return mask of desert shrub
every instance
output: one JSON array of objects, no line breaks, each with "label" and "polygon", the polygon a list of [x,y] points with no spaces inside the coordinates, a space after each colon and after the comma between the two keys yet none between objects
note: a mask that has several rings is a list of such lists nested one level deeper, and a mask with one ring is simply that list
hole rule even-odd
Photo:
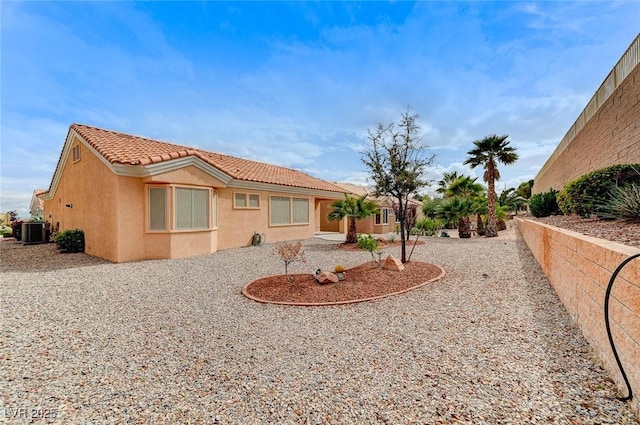
[{"label": "desert shrub", "polygon": [[345,271],[345,269],[343,265],[341,264],[337,264],[335,267],[335,273],[341,273]]},{"label": "desert shrub", "polygon": [[374,254],[374,253],[379,252],[379,241],[370,234],[358,234],[357,245],[360,249],[367,250],[371,254],[372,260],[375,264],[376,260]]},{"label": "desert shrub", "polygon": [[633,184],[625,187],[614,187],[610,193],[610,197],[607,203],[600,209],[598,214],[603,218],[636,220],[640,218],[640,185]]},{"label": "desert shrub", "polygon": [[411,235],[417,235],[436,236],[441,229],[446,225],[446,220],[440,219],[432,219],[427,217],[423,217],[417,220],[416,225],[412,230]]},{"label": "desert shrub", "polygon": [[533,216],[538,217],[544,217],[559,213],[558,205],[556,200],[556,196],[558,192],[552,189],[550,191],[542,193],[535,194],[530,197],[529,202],[529,208]]},{"label": "desert shrub", "polygon": [[558,203],[561,209],[564,214],[575,214],[583,216],[595,213],[596,214],[603,209],[602,206],[606,204],[611,198],[611,193],[615,187],[620,187],[624,188],[633,184],[640,185],[640,164],[628,164],[624,165],[616,165],[597,170],[579,177],[566,185],[560,193]]},{"label": "desert shrub", "polygon": [[281,259],[284,263],[285,267],[285,274],[288,282],[291,278],[288,274],[288,266],[292,263],[298,261],[306,264],[306,259],[304,251],[302,249],[302,243],[298,241],[294,243],[292,242],[285,242],[274,245],[274,251]]},{"label": "desert shrub", "polygon": [[71,230],[68,230],[61,232],[56,235],[55,240],[59,249],[64,253],[71,253],[84,252],[84,246],[85,242],[84,237],[84,232],[79,229],[75,229]]},{"label": "desert shrub", "polygon": [[0,225],[0,232],[2,235],[3,236],[11,236],[13,232],[11,226],[5,224],[1,224],[3,225]]}]

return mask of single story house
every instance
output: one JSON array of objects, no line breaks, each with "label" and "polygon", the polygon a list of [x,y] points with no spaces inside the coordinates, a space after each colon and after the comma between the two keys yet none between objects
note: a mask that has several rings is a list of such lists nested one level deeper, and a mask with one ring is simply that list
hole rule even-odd
[{"label": "single story house", "polygon": [[39,196],[47,192],[45,189],[38,189],[34,190],[30,204],[30,216],[33,218],[42,218],[44,215],[44,202]]},{"label": "single story house", "polygon": [[[366,233],[374,235],[382,235],[399,231],[399,223],[396,218],[393,206],[395,199],[389,196],[375,197],[371,194],[371,189],[365,186],[341,182],[332,182],[350,196],[359,197],[367,194],[369,200],[375,202],[379,209],[379,212],[373,216],[361,220],[357,220],[356,225],[358,233]],[[331,210],[331,203],[334,201],[321,201],[320,206],[321,212],[320,216],[321,220],[321,230],[344,233],[348,231],[348,221],[346,220],[332,222],[327,219],[328,215]],[[418,217],[422,216],[421,202],[413,199],[409,199],[409,203],[416,204],[417,208]]]},{"label": "single story house", "polygon": [[78,228],[85,232],[85,253],[116,262],[124,262],[149,259],[166,259],[209,254],[218,250],[251,245],[255,233],[262,235],[270,242],[310,238],[321,229],[321,204],[344,197],[344,190],[334,184],[291,169],[79,124],[72,124],[69,130],[48,191],[39,196],[44,202],[44,218],[51,223],[53,232]]}]

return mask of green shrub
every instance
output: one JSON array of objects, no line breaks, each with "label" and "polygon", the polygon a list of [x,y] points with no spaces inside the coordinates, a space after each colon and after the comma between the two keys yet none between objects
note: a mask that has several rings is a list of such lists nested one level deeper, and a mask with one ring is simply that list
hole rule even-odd
[{"label": "green shrub", "polygon": [[416,235],[437,236],[438,232],[446,226],[446,220],[440,219],[432,219],[427,217],[423,217],[417,220],[416,225],[411,231],[411,235]]},{"label": "green shrub", "polygon": [[375,252],[379,252],[379,241],[375,238],[369,234],[358,234],[357,241],[357,245],[359,248],[370,252],[374,264],[376,261],[374,254]]},{"label": "green shrub", "polygon": [[554,214],[558,214],[559,210],[558,205],[556,200],[556,196],[558,192],[552,189],[550,191],[543,193],[533,194],[529,200],[529,208],[532,214],[536,217],[545,217]]},{"label": "green shrub", "polygon": [[69,253],[84,252],[84,232],[79,229],[73,229],[58,233],[55,238],[58,248],[64,253]]},{"label": "green shrub", "polygon": [[633,184],[640,185],[640,164],[632,165],[616,165],[597,170],[579,177],[566,185],[560,193],[558,203],[560,208],[564,214],[574,214],[585,216],[599,213],[611,198],[611,193],[615,187],[620,187],[624,188]]}]

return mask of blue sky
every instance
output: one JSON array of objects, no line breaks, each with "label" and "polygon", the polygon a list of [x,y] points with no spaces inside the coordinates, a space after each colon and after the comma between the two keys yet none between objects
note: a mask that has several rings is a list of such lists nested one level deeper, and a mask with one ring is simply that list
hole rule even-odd
[{"label": "blue sky", "polygon": [[398,119],[407,106],[420,115],[423,141],[438,158],[428,176],[436,180],[447,170],[481,177],[482,170],[470,170],[462,165],[473,141],[491,134],[507,134],[521,156],[516,165],[502,168],[498,188],[517,186],[520,182],[533,178],[640,29],[640,2],[327,2],[1,2],[1,140],[0,211],[16,210],[26,218],[33,189],[49,186],[69,125],[76,122],[295,168],[328,180],[367,184],[367,172],[360,159],[362,150],[368,146],[367,130]]}]

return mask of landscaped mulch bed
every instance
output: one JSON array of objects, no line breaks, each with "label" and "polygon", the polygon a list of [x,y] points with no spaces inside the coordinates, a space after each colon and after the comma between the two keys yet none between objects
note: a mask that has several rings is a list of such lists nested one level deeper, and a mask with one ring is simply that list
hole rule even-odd
[{"label": "landscaped mulch bed", "polygon": [[283,275],[270,276],[253,281],[245,286],[243,293],[253,299],[264,302],[309,305],[316,305],[346,303],[373,299],[382,297],[416,288],[443,276],[445,271],[437,265],[413,261],[405,264],[405,270],[399,272],[383,269],[372,262],[365,263],[345,271],[345,279],[336,283],[319,284],[311,274],[298,274],[290,275],[290,281]]},{"label": "landscaped mulch bed", "polygon": [[635,247],[640,247],[640,221],[608,220],[601,220],[594,218],[589,218],[585,219],[575,215],[561,215],[557,216],[534,218],[534,220],[565,229],[570,230],[589,236],[603,239]]}]

